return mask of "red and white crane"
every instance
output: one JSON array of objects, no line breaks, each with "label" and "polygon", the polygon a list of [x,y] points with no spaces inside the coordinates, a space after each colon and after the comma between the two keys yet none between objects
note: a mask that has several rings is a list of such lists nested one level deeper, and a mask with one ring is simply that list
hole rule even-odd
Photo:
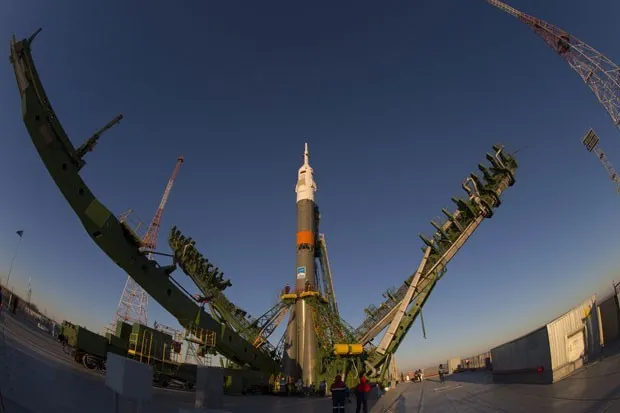
[{"label": "red and white crane", "polygon": [[563,30],[535,17],[526,14],[498,0],[487,0],[488,3],[511,15],[529,26],[561,57],[566,61],[569,65],[582,79],[591,90],[609,114],[615,126],[620,129],[620,67],[600,52]]},{"label": "red and white crane", "polygon": [[[110,327],[114,329],[116,325],[117,321],[123,321],[131,324],[137,322],[147,326],[148,316],[148,303],[149,295],[130,277],[128,277],[117,307],[114,321]],[[183,156],[179,156],[161,199],[159,206],[146,232],[141,241],[142,246],[142,250],[148,253],[150,258],[150,252],[156,249],[162,215],[181,165],[184,160]]]}]

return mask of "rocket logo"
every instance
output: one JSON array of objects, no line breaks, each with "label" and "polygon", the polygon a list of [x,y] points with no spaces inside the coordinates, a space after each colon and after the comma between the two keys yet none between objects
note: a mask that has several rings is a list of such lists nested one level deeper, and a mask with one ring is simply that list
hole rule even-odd
[{"label": "rocket logo", "polygon": [[305,266],[301,266],[297,268],[297,279],[305,279],[306,277],[306,268]]}]

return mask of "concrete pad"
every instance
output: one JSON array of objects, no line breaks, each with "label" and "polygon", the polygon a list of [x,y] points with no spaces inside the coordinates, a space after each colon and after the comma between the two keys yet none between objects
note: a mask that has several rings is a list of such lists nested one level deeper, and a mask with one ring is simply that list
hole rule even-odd
[{"label": "concrete pad", "polygon": [[[383,413],[382,408],[391,407],[394,412],[455,413],[549,413],[620,412],[620,356],[616,355],[590,365],[566,379],[552,385],[501,385],[493,383],[490,374],[485,372],[461,373],[447,377],[443,385],[433,378],[420,383],[403,383],[381,397],[370,411]],[[0,386],[8,413],[109,413],[111,409],[112,391],[105,386],[105,377],[71,361],[63,352],[60,345],[37,331],[21,324],[12,317],[5,317],[4,322],[0,322]],[[216,410],[201,410],[207,413],[223,412],[230,413],[264,412],[275,413],[302,413],[331,412],[331,399],[264,396],[223,396],[223,406]],[[143,412],[158,413],[202,412],[193,409],[196,398],[193,392],[153,388],[153,400],[144,406]],[[356,404],[347,404],[347,411],[354,411]],[[127,402],[120,411],[127,408],[136,407]]]},{"label": "concrete pad", "polygon": [[[60,344],[26,323],[22,323],[18,318],[6,317],[4,323],[0,322],[0,386],[8,413],[110,413],[112,409],[113,392],[105,386],[105,376],[97,372],[91,371],[76,363],[68,355],[64,354]],[[264,412],[277,413],[298,413],[331,412],[331,400],[327,398],[323,399],[265,396],[224,396],[221,411],[228,413]],[[144,413],[177,413],[182,409],[194,412],[195,394],[189,391],[157,388],[153,388],[153,400],[144,404],[143,409]],[[135,411],[136,403],[126,400],[121,400],[119,412]]]},{"label": "concrete pad", "polygon": [[116,393],[120,396],[133,400],[144,402],[152,399],[153,389],[152,383],[153,377],[153,371],[152,367],[144,363],[126,358],[116,354],[107,353],[106,374],[105,378],[106,386]]},{"label": "concrete pad", "polygon": [[220,409],[223,405],[224,376],[222,368],[212,367],[198,367],[195,390],[196,394],[196,402],[195,407],[199,409],[203,408]]},{"label": "concrete pad", "polygon": [[550,413],[556,412],[569,413],[620,411],[620,382],[610,379],[610,374],[616,374],[620,369],[620,357],[616,356],[594,365],[560,382],[550,385],[522,384],[494,384],[490,373],[486,372],[459,373],[448,377],[443,384],[434,379],[418,383],[405,383],[393,391],[388,392],[380,402],[388,401],[388,394],[395,402],[392,407],[395,412],[399,410],[430,413],[454,412],[465,413],[497,412]]},{"label": "concrete pad", "polygon": [[227,410],[223,410],[215,409],[217,410],[211,409],[190,409],[192,410],[184,409],[179,409],[179,413],[231,413],[231,412]]}]

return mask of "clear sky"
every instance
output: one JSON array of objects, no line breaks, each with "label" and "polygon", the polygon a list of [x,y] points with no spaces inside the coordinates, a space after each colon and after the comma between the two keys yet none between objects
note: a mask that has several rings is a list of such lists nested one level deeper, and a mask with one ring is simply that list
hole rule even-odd
[{"label": "clear sky", "polygon": [[[439,216],[442,207],[454,208],[449,197],[464,194],[459,185],[496,141],[520,150],[517,184],[505,194],[503,205],[454,259],[424,310],[427,340],[417,322],[397,354],[399,367],[407,368],[483,351],[539,326],[594,293],[608,293],[620,267],[617,260],[620,200],[596,156],[585,151],[580,138],[594,126],[610,159],[620,167],[620,135],[589,89],[529,28],[481,1],[395,1],[289,2],[191,1],[173,7],[172,2],[85,2],[20,0],[5,3],[0,14],[0,38],[4,38],[6,56],[11,32],[22,38],[43,27],[34,44],[35,62],[57,114],[76,146],[119,112],[126,118],[104,137],[91,155],[82,175],[98,197],[117,214],[133,207],[144,221],[151,220],[178,154],[186,157],[163,218],[159,249],[167,253],[167,230],[174,224],[197,241],[198,248],[233,280],[228,297],[257,316],[276,302],[281,286],[295,281],[295,182],[306,136],[319,189],[318,196],[341,313],[353,325],[360,324],[365,306],[380,303],[383,290],[400,283],[416,269],[422,254],[417,233],[431,234],[430,219]],[[26,231],[10,282],[21,292],[31,276],[34,301],[50,313],[98,329],[112,318],[126,277],[91,241],[41,163],[21,120],[19,97],[8,58],[0,67],[0,122],[2,129],[0,160],[0,276],[7,272],[19,229]],[[564,28],[619,61],[619,1],[513,0],[512,5]],[[175,326],[174,320],[153,301],[149,308],[150,320]]]}]

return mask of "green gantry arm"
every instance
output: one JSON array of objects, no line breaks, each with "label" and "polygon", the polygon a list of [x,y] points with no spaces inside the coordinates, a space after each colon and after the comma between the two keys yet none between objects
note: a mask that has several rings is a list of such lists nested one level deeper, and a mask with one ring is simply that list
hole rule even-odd
[{"label": "green gantry arm", "polygon": [[149,260],[141,250],[137,240],[95,196],[81,178],[79,172],[84,163],[62,127],[47,97],[35,68],[31,52],[32,37],[19,41],[13,36],[10,47],[10,61],[14,68],[21,101],[23,121],[44,164],[54,181],[92,239],[117,265],[125,271],[154,299],[167,310],[185,327],[194,327],[195,320],[199,319],[199,328],[216,332],[216,351],[236,363],[266,372],[279,372],[279,364],[229,328],[219,323],[200,308],[192,298],[188,297],[170,277],[170,271],[153,260]]}]

